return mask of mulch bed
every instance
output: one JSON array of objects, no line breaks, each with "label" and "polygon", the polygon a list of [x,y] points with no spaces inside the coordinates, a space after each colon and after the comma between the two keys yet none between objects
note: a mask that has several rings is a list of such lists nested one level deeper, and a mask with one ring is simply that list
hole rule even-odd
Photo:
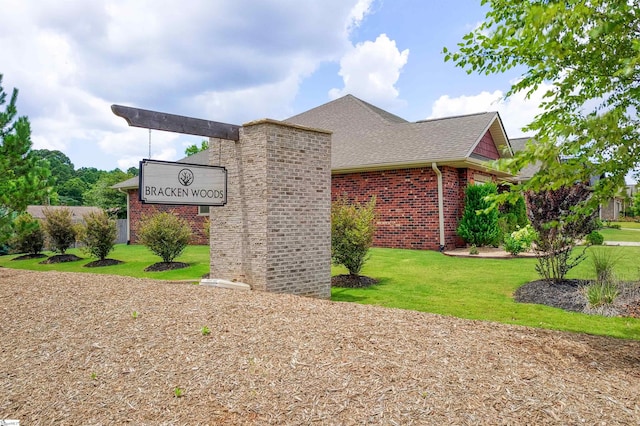
[{"label": "mulch bed", "polygon": [[619,296],[611,306],[589,307],[584,288],[592,282],[588,280],[565,280],[559,283],[548,282],[541,280],[527,283],[517,289],[514,293],[514,300],[517,302],[542,304],[570,311],[596,315],[617,316],[640,318],[640,289],[637,283],[622,283]]},{"label": "mulch bed", "polygon": [[[26,271],[4,268],[0,270],[0,336],[0,419],[18,419],[24,424],[371,424],[640,424],[640,342],[445,317],[426,313],[348,303],[340,303],[281,294],[227,290],[213,287],[95,274]],[[201,331],[205,325],[212,331],[206,336]],[[176,398],[176,387],[183,393]]]},{"label": "mulch bed", "polygon": [[166,271],[185,268],[190,266],[188,263],[178,262],[159,262],[145,268],[144,271],[149,272],[157,272]]},{"label": "mulch bed", "polygon": [[73,254],[61,254],[57,255],[54,255],[39,263],[44,264],[52,264],[68,262],[69,262],[81,260],[83,259]]},{"label": "mulch bed", "polygon": [[332,287],[353,288],[363,288],[371,286],[379,282],[374,278],[358,275],[343,274],[345,275],[339,275],[331,277],[331,283]]},{"label": "mulch bed", "polygon": [[124,263],[124,262],[119,260],[107,258],[106,259],[98,260],[90,262],[84,265],[84,267],[88,267],[90,268],[95,267],[99,267],[112,266]]}]

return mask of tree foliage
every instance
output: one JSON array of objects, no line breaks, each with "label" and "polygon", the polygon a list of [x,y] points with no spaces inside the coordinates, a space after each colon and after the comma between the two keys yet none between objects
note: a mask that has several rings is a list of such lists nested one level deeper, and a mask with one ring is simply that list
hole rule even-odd
[{"label": "tree foliage", "polygon": [[103,173],[96,183],[88,190],[84,194],[84,201],[85,205],[96,206],[108,211],[114,211],[118,217],[122,218],[126,217],[126,194],[110,187],[116,184],[134,176],[118,169],[112,171]]},{"label": "tree foliage", "polygon": [[185,149],[185,154],[186,156],[190,156],[198,153],[199,152],[207,150],[209,147],[209,141],[207,140],[202,140],[200,145],[198,148],[198,144],[194,144],[189,146]]},{"label": "tree foliage", "polygon": [[138,233],[139,241],[155,254],[163,259],[163,262],[171,262],[182,253],[188,244],[192,232],[190,226],[186,221],[171,213],[167,212],[161,212],[142,219]]},{"label": "tree foliage", "polygon": [[578,265],[585,257],[585,250],[573,255],[573,249],[578,241],[597,228],[597,210],[594,209],[586,215],[584,210],[575,207],[583,204],[591,198],[593,194],[592,190],[584,184],[574,184],[556,189],[537,192],[530,191],[526,193],[526,198],[531,225],[537,233],[536,250],[538,262],[535,268],[544,280],[557,282],[563,280],[569,270]]},{"label": "tree foliage", "polygon": [[352,276],[358,275],[367,259],[369,250],[372,244],[375,231],[375,196],[366,204],[351,203],[345,198],[341,198],[332,203],[331,214],[331,250],[332,262],[336,265],[344,265]]},{"label": "tree foliage", "polygon": [[523,73],[507,92],[506,98],[521,91],[528,96],[541,87],[549,87],[540,106],[542,112],[525,129],[534,133],[537,143],[529,145],[512,159],[503,160],[500,166],[515,175],[525,166],[539,162],[542,171],[521,186],[526,190],[553,190],[580,181],[588,181],[591,176],[608,176],[597,183],[593,203],[612,194],[624,184],[627,173],[640,165],[640,124],[637,113],[640,106],[640,10],[637,1],[599,0],[482,0],[482,4],[490,7],[484,22],[465,36],[455,52],[444,49],[445,60],[450,60],[470,73],[492,74],[524,69]]},{"label": "tree foliage", "polygon": [[45,218],[43,225],[46,232],[49,237],[49,243],[53,251],[63,254],[75,243],[77,232],[73,222],[72,213],[68,208],[62,207],[56,208],[45,208],[43,211]]},{"label": "tree foliage", "polygon": [[462,218],[456,232],[463,238],[466,243],[477,246],[483,246],[494,245],[498,243],[501,235],[500,229],[498,225],[498,210],[489,208],[491,204],[487,197],[497,193],[497,188],[495,184],[488,183],[480,185],[469,185],[465,190],[465,204]]},{"label": "tree foliage", "polygon": [[117,230],[115,221],[109,217],[105,211],[93,212],[83,216],[85,224],[83,229],[81,241],[84,243],[86,251],[100,260],[104,260],[113,249],[117,238]]},{"label": "tree foliage", "polygon": [[45,235],[39,221],[31,216],[30,214],[25,212],[16,218],[14,225],[15,233],[12,239],[12,246],[14,250],[20,253],[25,253],[35,255],[41,253],[44,248],[45,242]]},{"label": "tree foliage", "polygon": [[[16,88],[4,110],[0,110],[0,245],[6,242],[12,233],[12,225],[14,220],[18,215],[26,210],[27,205],[40,202],[47,196],[49,172],[46,166],[36,158],[31,150],[31,133],[29,120],[26,116],[17,117],[17,109],[16,105],[18,92]],[[0,107],[6,104],[6,94],[2,87],[2,77],[0,73]]]}]

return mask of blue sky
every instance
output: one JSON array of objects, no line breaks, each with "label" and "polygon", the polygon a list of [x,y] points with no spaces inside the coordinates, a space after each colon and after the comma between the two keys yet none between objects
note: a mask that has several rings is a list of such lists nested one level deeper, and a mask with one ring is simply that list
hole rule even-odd
[{"label": "blue sky", "polygon": [[[410,120],[494,110],[500,111],[509,137],[523,136],[521,129],[536,115],[540,95],[536,94],[529,101],[519,97],[499,101],[519,73],[493,76],[470,75],[443,60],[442,47],[454,48],[464,35],[482,21],[486,12],[476,0],[239,0],[106,0],[94,3],[84,0],[0,0],[0,65],[5,91],[19,88],[18,112],[31,118],[34,148],[59,149],[69,156],[76,167],[94,167],[107,170],[137,166],[139,160],[148,157],[148,130],[128,127],[125,121],[111,114],[110,104],[119,104],[237,124],[261,118],[284,119],[348,93]],[[185,147],[202,139],[152,130],[151,137],[152,159],[175,160],[183,157]]]}]

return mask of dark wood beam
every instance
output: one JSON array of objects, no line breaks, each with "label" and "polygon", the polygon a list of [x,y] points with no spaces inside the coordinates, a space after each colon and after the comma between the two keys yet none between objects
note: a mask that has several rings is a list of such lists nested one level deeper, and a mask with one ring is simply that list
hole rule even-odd
[{"label": "dark wood beam", "polygon": [[238,141],[239,139],[239,130],[240,126],[236,125],[159,112],[118,105],[112,105],[111,108],[114,114],[125,119],[129,126],[160,130],[178,133]]}]

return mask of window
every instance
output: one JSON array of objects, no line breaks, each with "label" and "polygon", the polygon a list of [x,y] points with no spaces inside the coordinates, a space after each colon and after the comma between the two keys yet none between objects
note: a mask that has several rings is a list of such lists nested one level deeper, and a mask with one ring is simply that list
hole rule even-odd
[{"label": "window", "polygon": [[208,216],[210,212],[210,206],[200,206],[202,205],[198,206],[198,215],[201,216]]}]

